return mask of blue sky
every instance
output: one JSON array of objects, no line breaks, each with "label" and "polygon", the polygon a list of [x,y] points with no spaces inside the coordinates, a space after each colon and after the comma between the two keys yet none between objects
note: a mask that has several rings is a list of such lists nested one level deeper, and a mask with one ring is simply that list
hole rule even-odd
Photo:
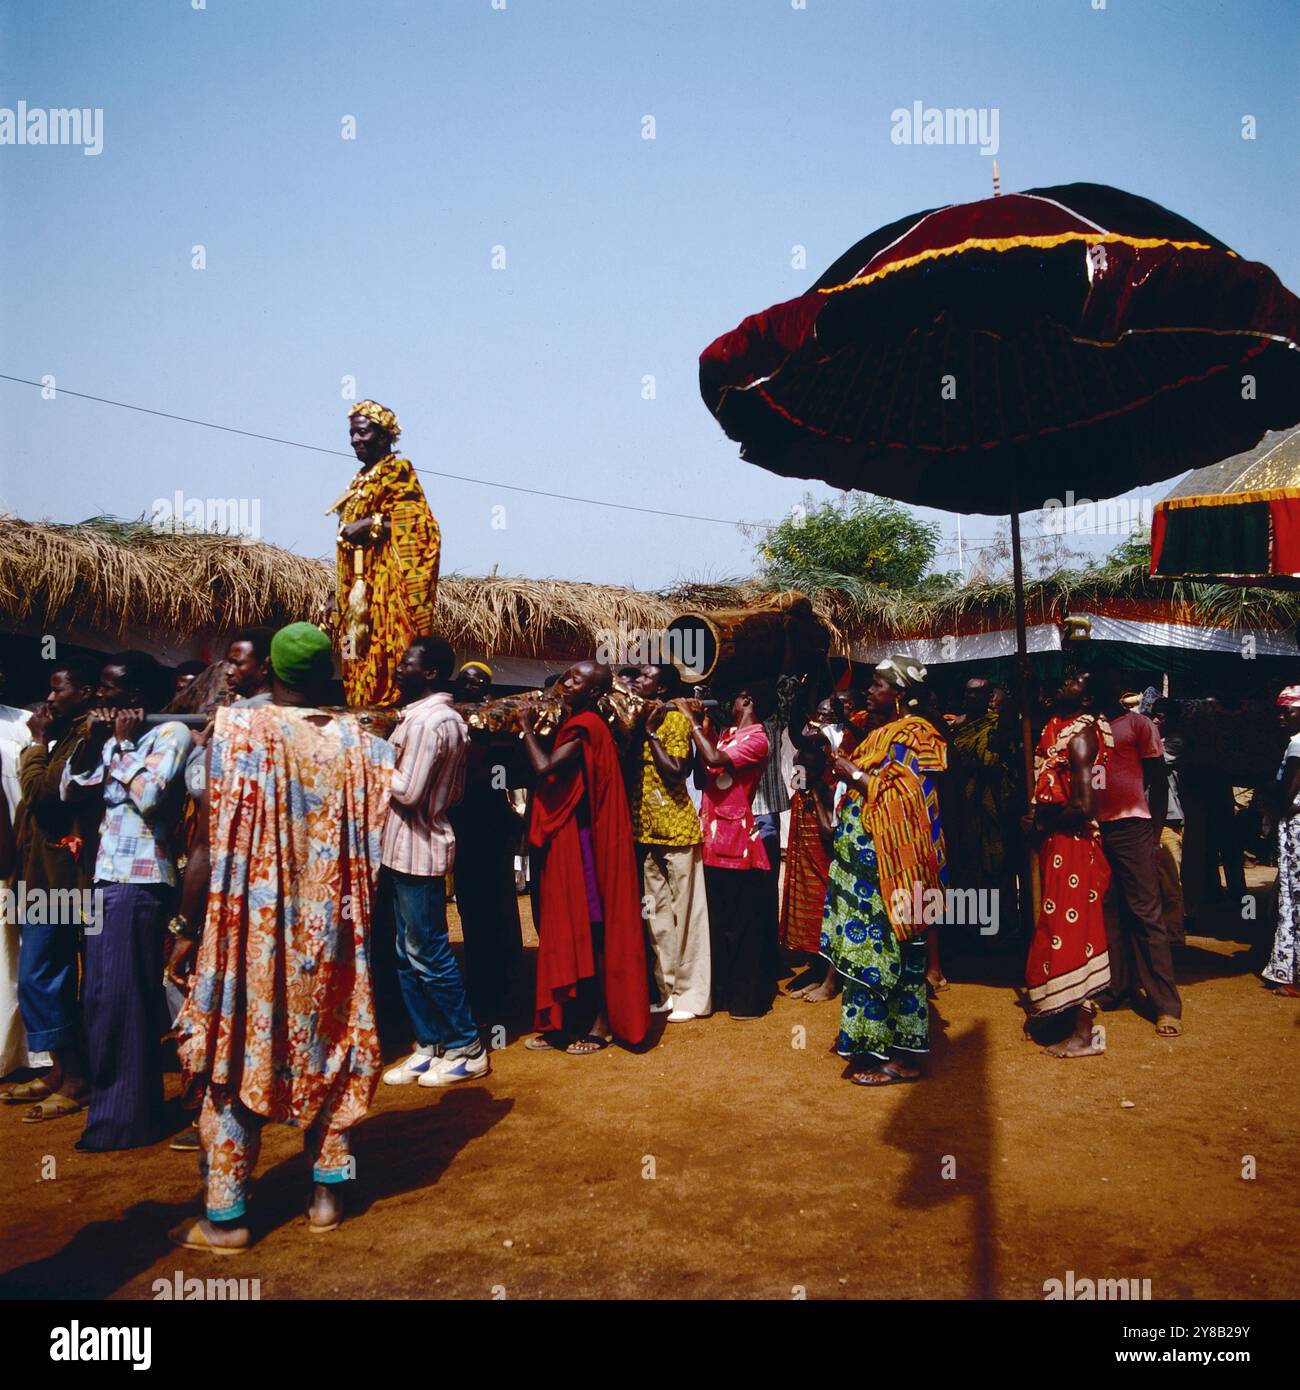
[{"label": "blue sky", "polygon": [[[1003,189],[1085,180],[1114,183],[1178,210],[1300,290],[1300,112],[1295,85],[1300,26],[1297,0],[1105,0],[893,0],[549,0],[274,0],[122,0],[8,1],[0,10],[0,105],[102,107],[104,150],[0,146],[0,372],[140,405],[347,452],[344,376],[400,414],[404,449],[418,468],[726,519],[775,519],[806,490],[741,462],[698,398],[698,352],[748,313],[798,293],[859,236],[912,210],[989,194],[992,162],[973,147],[892,145],[890,111],[908,105],[997,107]],[[0,504],[21,516],[73,521],[102,511],[137,516],[172,494],[258,499],[263,537],[310,555],[332,551],[332,525],[322,513],[351,477],[352,461],[211,431],[1,381]],[[749,572],[752,545],[732,527],[549,501],[483,484],[423,478],[444,533],[444,568],[648,585]],[[968,544],[995,525],[976,517],[964,525]],[[1257,118],[1257,139],[1240,138],[1245,114]],[[807,269],[791,268],[793,246],[806,246]],[[341,139],[343,117],[356,117],[356,140]],[[206,269],[191,268],[192,246],[205,247]]]}]

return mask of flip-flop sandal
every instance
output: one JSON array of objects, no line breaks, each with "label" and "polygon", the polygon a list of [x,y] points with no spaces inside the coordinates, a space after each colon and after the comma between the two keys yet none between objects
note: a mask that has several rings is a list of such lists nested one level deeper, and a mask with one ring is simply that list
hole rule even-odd
[{"label": "flip-flop sandal", "polygon": [[526,1050],[540,1051],[553,1050],[563,1051],[565,1048],[551,1041],[548,1035],[544,1033],[538,1033],[526,1039],[523,1045]]},{"label": "flip-flop sandal", "polygon": [[1168,1015],[1162,1015],[1157,1018],[1155,1026],[1157,1036],[1168,1038],[1180,1036],[1183,1032],[1180,1020]]},{"label": "flip-flop sandal", "polygon": [[586,1035],[571,1042],[563,1050],[569,1055],[594,1055],[610,1045],[611,1039],[605,1038],[595,1035]]},{"label": "flip-flop sandal", "polygon": [[3,1102],[7,1105],[29,1104],[47,1099],[55,1093],[40,1077],[27,1082],[17,1084],[3,1093]]},{"label": "flip-flop sandal", "polygon": [[202,1229],[200,1222],[195,1220],[182,1223],[168,1232],[169,1239],[179,1247],[191,1250],[208,1252],[220,1256],[232,1256],[245,1253],[249,1246],[230,1247],[213,1244]]},{"label": "flip-flop sandal", "polygon": [[904,1076],[888,1069],[887,1065],[877,1071],[871,1072],[855,1072],[849,1078],[853,1084],[869,1087],[878,1087],[897,1084],[908,1084],[917,1082],[922,1079],[920,1074],[913,1076]]},{"label": "flip-flop sandal", "polygon": [[77,1113],[86,1108],[87,1100],[70,1097],[58,1093],[54,1093],[34,1106],[21,1117],[21,1123],[26,1124],[41,1123]]}]

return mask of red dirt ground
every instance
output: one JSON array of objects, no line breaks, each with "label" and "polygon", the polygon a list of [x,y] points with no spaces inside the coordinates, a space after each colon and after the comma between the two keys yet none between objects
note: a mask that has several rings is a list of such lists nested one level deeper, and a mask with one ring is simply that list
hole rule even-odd
[{"label": "red dirt ground", "polygon": [[[1097,1060],[1057,1062],[1023,1039],[1009,957],[954,962],[924,1084],[871,1092],[846,1084],[830,1047],[839,1006],[780,999],[765,1020],[743,1023],[724,1017],[662,1028],[640,1056],[617,1048],[587,1058],[525,1051],[514,1034],[486,1080],[439,1091],[381,1086],[374,1110],[353,1133],[359,1178],[345,1225],[330,1237],[309,1237],[302,1213],[309,1180],[294,1132],[268,1126],[256,1196],[256,1248],[228,1262],[170,1248],[165,1231],[197,1208],[196,1158],[157,1147],[107,1156],[75,1153],[79,1119],[23,1127],[15,1110],[0,1111],[5,1183],[0,1186],[0,1295],[150,1298],[155,1278],[258,1277],[263,1298],[584,1297],[869,1298],[956,1297],[1040,1298],[1049,1278],[1150,1278],[1154,1298],[1294,1297],[1300,1289],[1296,1063],[1300,1004],[1271,997],[1253,973],[1246,945],[1194,936],[1179,956],[1186,1035],[1165,1041],[1133,1013],[1103,1015],[1109,1051]],[[1253,1155],[1257,1177],[1243,1179],[1245,1157]]]}]

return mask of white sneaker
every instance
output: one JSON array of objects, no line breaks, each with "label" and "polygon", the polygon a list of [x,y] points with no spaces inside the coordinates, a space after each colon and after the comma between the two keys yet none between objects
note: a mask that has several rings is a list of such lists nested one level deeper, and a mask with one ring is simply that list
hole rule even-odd
[{"label": "white sneaker", "polygon": [[417,1046],[412,1054],[383,1074],[383,1079],[386,1084],[395,1085],[406,1085],[416,1082],[441,1060],[438,1046],[434,1044]]},{"label": "white sneaker", "polygon": [[488,1050],[485,1046],[477,1056],[442,1057],[431,1067],[418,1077],[418,1084],[423,1087],[449,1086],[458,1082],[485,1076],[490,1070]]},{"label": "white sneaker", "polygon": [[664,1002],[650,1006],[650,1013],[671,1013],[675,1007],[675,999],[670,995]]},{"label": "white sneaker", "polygon": [[688,1010],[674,1008],[668,1018],[668,1022],[682,1022],[694,1020],[698,1015]]}]

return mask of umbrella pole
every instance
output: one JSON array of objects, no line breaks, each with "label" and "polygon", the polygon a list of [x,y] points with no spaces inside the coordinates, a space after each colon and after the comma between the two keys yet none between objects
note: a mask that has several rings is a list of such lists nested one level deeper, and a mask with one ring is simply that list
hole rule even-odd
[{"label": "umbrella pole", "polygon": [[[1029,704],[1029,664],[1018,501],[1014,500],[1010,517],[1017,654],[1016,659],[1017,683],[1017,698],[1020,705],[1025,785],[1025,811],[1029,812],[1034,786],[1034,743],[1032,721]],[[1025,861],[1022,865],[1021,915],[1028,930],[1032,933],[1040,905],[1041,887],[1032,846],[1025,840]]]}]

